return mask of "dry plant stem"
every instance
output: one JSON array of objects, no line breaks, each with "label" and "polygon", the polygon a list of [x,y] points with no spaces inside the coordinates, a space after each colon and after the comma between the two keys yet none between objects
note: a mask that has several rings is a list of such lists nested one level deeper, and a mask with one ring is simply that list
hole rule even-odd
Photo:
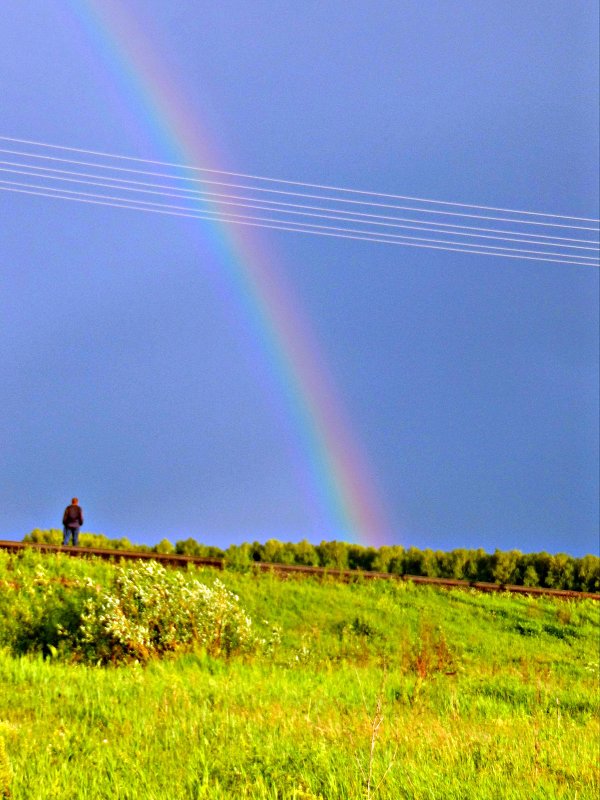
[{"label": "dry plant stem", "polygon": [[373,769],[376,744],[379,731],[384,721],[383,706],[384,691],[387,678],[387,674],[384,666],[383,671],[381,684],[377,697],[375,710],[373,715],[370,713],[358,672],[355,670],[358,683],[360,688],[363,705],[371,730],[368,767],[366,775],[358,757],[356,759],[363,778],[366,782],[366,794],[367,800],[371,800],[377,794],[396,759],[398,747],[396,747],[394,754],[383,775],[373,789]]},{"label": "dry plant stem", "polygon": [[373,795],[375,795],[383,784],[385,779],[392,768],[396,760],[399,746],[397,745],[394,751],[394,753],[383,775],[373,791]]},{"label": "dry plant stem", "polygon": [[373,771],[373,762],[376,742],[379,729],[383,722],[384,718],[381,712],[382,706],[382,698],[380,693],[377,700],[375,713],[371,721],[371,736],[369,760],[368,770],[367,793],[367,798],[370,800],[371,796],[371,787]]}]

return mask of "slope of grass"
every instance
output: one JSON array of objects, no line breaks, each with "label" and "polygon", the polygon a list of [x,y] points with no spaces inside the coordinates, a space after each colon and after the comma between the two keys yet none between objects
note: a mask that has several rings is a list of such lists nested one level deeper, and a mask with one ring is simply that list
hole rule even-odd
[{"label": "slope of grass", "polygon": [[[0,743],[0,792],[17,800],[79,798],[168,799],[199,798],[384,798],[388,799],[597,798],[600,788],[598,773],[598,606],[591,601],[570,602],[441,590],[398,583],[342,584],[225,572],[219,577],[235,593],[261,633],[280,630],[280,642],[272,652],[224,660],[198,650],[147,665],[110,668],[88,666],[38,654],[15,655],[10,611],[41,572],[60,582],[67,603],[71,582],[86,576],[98,584],[108,583],[114,567],[109,563],[28,554],[24,557],[0,556]],[[215,574],[193,570],[193,576],[211,584]]]}]

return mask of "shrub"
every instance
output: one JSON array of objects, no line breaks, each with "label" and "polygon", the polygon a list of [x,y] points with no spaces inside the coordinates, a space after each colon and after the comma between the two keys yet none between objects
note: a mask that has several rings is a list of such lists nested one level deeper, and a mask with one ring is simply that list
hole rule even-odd
[{"label": "shrub", "polygon": [[43,530],[36,528],[24,536],[23,542],[30,543],[36,543],[60,545],[63,539],[63,531],[59,529],[51,529]]},{"label": "shrub", "polygon": [[245,572],[249,570],[253,560],[251,556],[251,552],[250,545],[246,544],[238,545],[232,545],[225,551],[224,558],[224,566],[228,569],[236,571]]},{"label": "shrub", "polygon": [[117,567],[114,583],[110,589],[102,589],[85,603],[80,629],[79,653],[85,660],[116,663],[135,660],[145,662],[152,657],[200,645],[213,655],[227,655],[254,650],[261,642],[254,633],[251,620],[239,604],[239,598],[231,592],[218,580],[210,587],[175,570],[167,570],[156,562],[144,562],[137,564]]},{"label": "shrub", "polygon": [[73,580],[54,577],[40,564],[19,563],[36,561],[30,558],[19,558],[13,570],[14,582],[10,584],[10,590],[0,594],[0,613],[4,621],[0,633],[0,644],[6,644],[15,653],[39,652],[46,656],[70,651],[77,635],[85,602],[96,590],[91,579]]}]

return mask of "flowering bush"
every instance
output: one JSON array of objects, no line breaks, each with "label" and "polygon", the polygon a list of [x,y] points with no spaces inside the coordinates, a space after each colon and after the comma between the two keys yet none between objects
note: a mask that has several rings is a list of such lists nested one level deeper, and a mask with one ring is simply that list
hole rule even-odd
[{"label": "flowering bush", "polygon": [[238,598],[217,579],[210,586],[181,571],[168,569],[153,561],[98,566],[96,580],[69,572],[71,565],[67,560],[56,575],[42,563],[39,554],[28,555],[14,560],[4,572],[8,579],[0,578],[0,646],[6,645],[15,653],[40,652],[46,656],[99,663],[143,662],[162,654],[200,647],[215,656],[250,652],[260,649],[266,652],[275,642],[276,632],[266,641],[256,634],[251,620],[242,607]]},{"label": "flowering bush", "polygon": [[155,562],[142,562],[131,565],[117,567],[113,586],[109,589],[103,589],[86,600],[81,618],[78,652],[88,660],[115,662],[130,660],[147,661],[150,657],[199,645],[213,655],[248,652],[265,643],[254,634],[251,619],[240,606],[238,597],[230,591],[218,580],[210,587],[175,570],[168,570]]}]

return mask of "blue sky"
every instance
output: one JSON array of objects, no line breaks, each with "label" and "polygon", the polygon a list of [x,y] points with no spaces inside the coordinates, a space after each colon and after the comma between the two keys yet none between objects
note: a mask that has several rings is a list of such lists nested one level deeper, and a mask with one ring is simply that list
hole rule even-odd
[{"label": "blue sky", "polygon": [[[264,384],[263,368],[242,335],[238,311],[219,296],[208,228],[190,237],[188,221],[0,192],[0,253],[2,257],[0,424],[0,538],[19,538],[32,528],[58,526],[65,503],[77,493],[86,512],[86,529],[147,543],[189,536],[220,546],[245,540],[341,538],[345,532],[302,492],[300,458],[278,427],[284,404]],[[394,193],[598,218],[598,7],[592,2],[233,2],[208,4],[130,0],[128,7],[159,54],[234,171]],[[595,268],[477,256],[265,231],[259,235],[307,316],[391,518],[395,541],[408,546],[596,552],[598,543],[598,272]],[[152,126],[127,95],[102,51],[79,25],[68,3],[7,0],[0,11],[0,135],[168,160]]]}]

